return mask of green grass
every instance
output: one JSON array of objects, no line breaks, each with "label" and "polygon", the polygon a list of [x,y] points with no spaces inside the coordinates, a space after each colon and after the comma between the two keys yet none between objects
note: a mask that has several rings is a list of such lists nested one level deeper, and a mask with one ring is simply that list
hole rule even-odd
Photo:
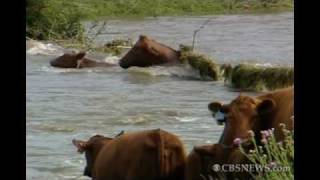
[{"label": "green grass", "polygon": [[180,59],[181,63],[189,65],[199,73],[200,77],[204,80],[211,80],[216,81],[220,79],[220,69],[218,64],[216,64],[214,60],[209,57],[199,53],[193,51],[191,46],[181,45],[180,46],[180,54],[181,52]]},{"label": "green grass", "polygon": [[269,90],[273,90],[288,87],[294,84],[294,68],[290,67],[260,67],[255,65],[245,64],[239,64],[233,68],[230,76],[228,80],[233,87],[248,90],[260,91]]},{"label": "green grass", "polygon": [[[87,19],[91,19],[103,17],[129,17],[164,16],[193,15],[210,15],[215,14],[238,13],[264,12],[267,11],[285,11],[293,9],[293,0],[220,0],[151,0],[153,1],[147,0],[73,0],[72,2],[76,8],[82,9]],[[60,2],[64,0],[56,0]]]},{"label": "green grass", "polygon": [[293,0],[152,0],[154,1],[146,0],[27,0],[26,12],[27,36],[31,38],[40,40],[63,39],[76,39],[81,42],[85,39],[83,31],[84,30],[80,22],[86,20],[95,20],[119,18],[132,18],[156,16],[170,16],[193,15],[208,15],[219,14],[242,13],[254,13],[267,12],[288,11],[293,10]]}]

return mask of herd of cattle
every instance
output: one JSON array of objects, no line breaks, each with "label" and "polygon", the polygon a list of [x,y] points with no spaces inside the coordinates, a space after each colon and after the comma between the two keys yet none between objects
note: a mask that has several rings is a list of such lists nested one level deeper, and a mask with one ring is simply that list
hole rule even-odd
[{"label": "herd of cattle", "polygon": [[[252,130],[256,135],[256,141],[260,144],[260,131],[274,128],[277,141],[283,141],[283,135],[279,127],[281,123],[285,124],[288,129],[292,131],[294,123],[292,117],[294,114],[294,87],[287,88],[275,91],[256,97],[252,97],[240,95],[229,104],[224,104],[217,102],[213,102],[208,105],[209,110],[215,115],[219,113],[222,119],[215,118],[225,124],[223,132],[218,143],[210,145],[195,146],[188,156],[182,142],[177,136],[171,133],[160,129],[148,130],[130,133],[122,133],[113,138],[98,135],[91,137],[88,141],[72,140],[79,153],[85,152],[86,164],[84,175],[91,177],[95,180],[175,180],[201,180],[206,179],[205,176],[210,175],[213,179],[221,177],[221,172],[212,170],[212,164],[241,164],[248,163],[248,159],[243,155],[233,141],[237,138],[245,139],[249,137],[249,130]],[[245,172],[237,172],[233,173],[224,173],[225,179],[250,179],[250,174]],[[244,148],[251,148],[249,145]]]},{"label": "herd of cattle", "polygon": [[[80,153],[85,153],[86,162],[86,166],[84,170],[84,175],[96,180],[199,180],[207,179],[209,174],[211,179],[218,179],[223,176],[226,179],[248,179],[252,176],[247,172],[221,172],[212,170],[212,164],[244,164],[250,162],[240,151],[237,145],[234,144],[234,139],[239,138],[245,140],[250,137],[249,131],[254,131],[256,140],[260,144],[260,131],[275,128],[274,133],[277,141],[282,141],[284,137],[279,127],[281,123],[285,124],[288,130],[293,130],[294,122],[293,118],[294,114],[294,86],[274,91],[255,97],[240,95],[228,104],[223,104],[219,102],[211,102],[208,107],[214,117],[219,123],[224,124],[224,130],[217,144],[194,146],[192,150],[189,154],[185,151],[184,146],[179,137],[169,132],[159,129],[148,130],[136,132],[126,133],[122,132],[115,137],[105,137],[101,135],[96,135],[85,141],[74,139],[72,142]],[[132,66],[146,67],[154,65],[173,65],[179,63],[180,52],[159,43],[145,36],[141,36],[134,46],[125,56],[120,59],[119,64],[122,68],[128,68]],[[114,66],[116,65],[97,61],[85,58],[85,52],[81,52],[70,54],[67,53],[49,62],[52,66],[64,68],[105,67]],[[244,148],[250,149],[252,147],[249,143]]]},{"label": "herd of cattle", "polygon": [[[165,45],[161,44],[150,38],[144,35],[140,35],[139,39],[131,49],[125,56],[120,59],[119,64],[122,68],[128,68],[132,66],[145,67],[156,65],[165,65],[163,66],[171,65],[175,65],[180,63],[179,59],[180,55],[180,51],[175,50]],[[115,66],[117,65],[105,62],[98,61],[91,59],[85,57],[86,53],[85,52],[73,53],[66,53],[50,62],[51,66],[63,68],[75,68],[98,67],[106,67]]]}]

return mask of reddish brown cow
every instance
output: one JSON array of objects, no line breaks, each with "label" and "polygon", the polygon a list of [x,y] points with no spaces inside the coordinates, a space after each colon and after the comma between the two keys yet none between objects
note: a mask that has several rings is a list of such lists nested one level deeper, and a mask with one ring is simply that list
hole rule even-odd
[{"label": "reddish brown cow", "polygon": [[[240,150],[232,146],[225,146],[221,144],[213,144],[210,145],[195,146],[188,156],[186,167],[186,180],[201,180],[212,179],[216,180],[225,179],[234,179],[235,176],[239,179],[250,179],[251,175],[245,172],[237,172],[233,173],[223,172],[229,170],[228,164],[242,164],[246,163],[251,164],[240,151]],[[215,165],[218,165],[219,169],[214,168]],[[225,167],[221,166],[225,164]]]},{"label": "reddish brown cow", "polygon": [[186,180],[203,180],[207,178],[208,178],[209,173],[213,178],[218,178],[220,174],[213,172],[213,165],[216,164],[221,164],[226,161],[227,157],[225,156],[229,153],[225,152],[228,150],[229,152],[229,149],[224,148],[223,145],[219,144],[214,144],[212,145],[195,146],[188,156],[186,168]]},{"label": "reddish brown cow", "polygon": [[281,123],[285,124],[289,130],[293,130],[293,122],[291,118],[294,114],[294,87],[290,87],[275,91],[256,97],[244,96],[240,95],[229,104],[224,105],[219,102],[213,102],[208,105],[208,107],[215,116],[217,113],[222,114],[224,118],[216,119],[219,121],[225,122],[225,125],[223,133],[219,141],[219,143],[230,146],[235,138],[248,139],[248,130],[253,130],[259,140],[261,135],[260,131],[275,128],[275,135],[280,141],[283,137],[279,125]]},{"label": "reddish brown cow", "polygon": [[154,40],[147,37],[148,36],[140,35],[139,39],[134,46],[125,56],[120,59],[119,65],[123,68],[128,68],[132,66],[145,67],[156,65],[162,65],[175,64],[179,63],[179,59],[180,53],[177,51],[169,47],[159,43]]},{"label": "reddish brown cow", "polygon": [[[224,105],[219,102],[211,102],[208,106],[218,122],[225,124],[224,130],[218,144],[195,147],[188,157],[187,166],[188,180],[196,180],[201,178],[199,174],[209,174],[213,177],[217,177],[219,174],[211,170],[212,164],[237,164],[250,163],[233,143],[235,138],[240,138],[245,139],[249,138],[248,130],[252,130],[255,134],[257,142],[260,143],[261,135],[260,131],[275,128],[275,136],[278,141],[283,140],[283,134],[279,126],[280,123],[284,123],[289,130],[293,130],[293,121],[291,118],[294,114],[294,88],[292,87],[279,90],[255,97],[243,96],[241,95],[235,99],[229,104]],[[249,174],[244,172],[240,174],[236,174],[237,177],[248,178]],[[227,179],[233,179],[234,174],[226,173]]]},{"label": "reddish brown cow", "polygon": [[186,157],[183,145],[177,136],[159,129],[129,133],[125,133],[115,138],[109,138],[98,135],[92,137],[87,141],[73,140],[73,143],[77,148],[79,152],[85,152],[87,164],[84,173],[84,175],[91,177],[96,180],[160,180],[167,180],[171,179],[182,180],[184,179]]},{"label": "reddish brown cow", "polygon": [[114,66],[116,65],[104,62],[99,62],[89,59],[85,57],[86,53],[84,52],[80,52],[78,53],[66,53],[59,57],[50,61],[50,65],[55,67],[66,68],[76,68],[95,67],[105,67]]}]

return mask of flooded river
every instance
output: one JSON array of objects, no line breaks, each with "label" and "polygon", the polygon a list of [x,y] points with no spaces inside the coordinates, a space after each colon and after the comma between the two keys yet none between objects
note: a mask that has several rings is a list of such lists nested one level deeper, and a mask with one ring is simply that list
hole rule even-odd
[{"label": "flooded river", "polygon": [[[89,179],[82,176],[85,163],[84,156],[78,154],[71,142],[72,138],[86,139],[95,134],[114,136],[122,130],[129,131],[158,128],[177,134],[182,139],[188,151],[195,145],[216,142],[221,134],[223,127],[217,125],[207,109],[207,104],[215,99],[227,103],[240,93],[236,90],[228,87],[222,82],[201,81],[193,71],[176,67],[131,68],[125,71],[119,67],[70,70],[49,67],[49,61],[61,54],[65,50],[48,44],[42,44],[27,50],[26,69],[27,136],[26,156],[27,180],[58,179]],[[124,37],[136,40],[140,34],[145,34],[165,44],[178,48],[179,44],[191,44],[193,31],[199,27],[209,18],[209,23],[199,32],[196,41],[196,49],[215,58],[217,62],[227,62],[237,64],[241,62],[294,66],[293,21],[293,13],[279,13],[281,14],[253,15],[205,16],[197,17],[169,17],[149,18],[138,20],[116,20],[108,21],[104,33],[96,37],[96,43],[104,43],[111,40]],[[119,57],[103,57],[96,55],[109,62],[116,63]],[[258,93],[246,92],[253,95]]]}]

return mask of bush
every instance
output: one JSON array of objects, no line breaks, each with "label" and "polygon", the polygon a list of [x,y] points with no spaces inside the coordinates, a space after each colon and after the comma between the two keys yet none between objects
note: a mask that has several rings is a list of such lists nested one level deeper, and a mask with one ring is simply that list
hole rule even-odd
[{"label": "bush", "polygon": [[42,0],[28,0],[27,3],[26,10],[27,16],[26,16],[27,34],[30,38],[42,40],[61,39],[72,39],[83,40],[83,36],[84,30],[80,21],[84,17],[79,8],[73,4],[68,1]]}]

